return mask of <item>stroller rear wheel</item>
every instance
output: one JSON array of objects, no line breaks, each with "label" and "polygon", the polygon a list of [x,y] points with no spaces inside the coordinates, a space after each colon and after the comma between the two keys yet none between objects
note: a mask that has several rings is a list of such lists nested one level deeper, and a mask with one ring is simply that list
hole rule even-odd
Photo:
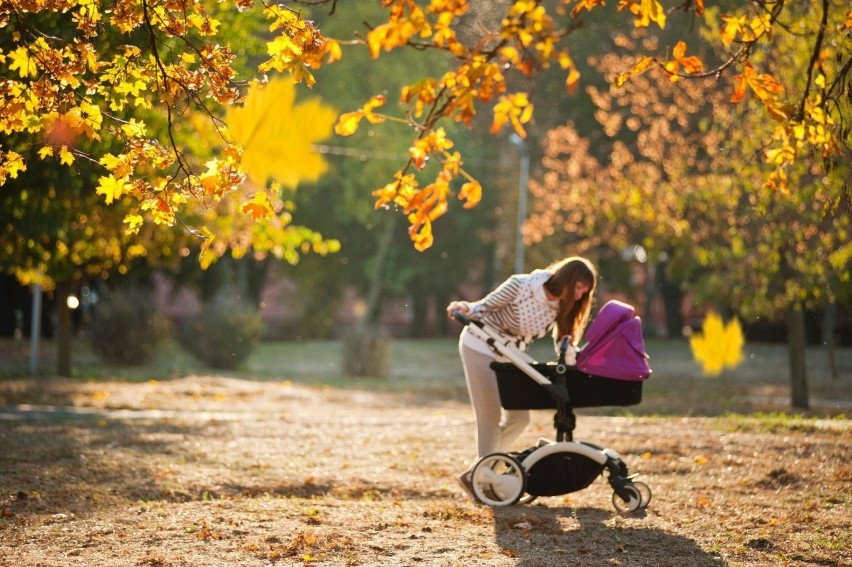
[{"label": "stroller rear wheel", "polygon": [[508,506],[517,503],[525,491],[526,487],[526,474],[520,463],[510,455],[503,453],[492,453],[481,458],[474,467],[471,473],[471,483],[474,494],[478,500],[484,504],[492,506]]}]

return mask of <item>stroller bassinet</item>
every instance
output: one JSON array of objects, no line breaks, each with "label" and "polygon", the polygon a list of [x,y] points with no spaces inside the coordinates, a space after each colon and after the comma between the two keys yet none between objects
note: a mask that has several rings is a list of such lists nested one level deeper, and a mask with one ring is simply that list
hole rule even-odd
[{"label": "stroller bassinet", "polygon": [[520,350],[501,342],[499,334],[482,322],[472,321],[457,312],[453,316],[498,353],[512,362],[492,362],[497,379],[502,406],[506,409],[555,409],[554,423],[557,433],[556,442],[542,440],[535,446],[516,453],[492,453],[481,458],[471,470],[471,483],[475,497],[485,504],[499,506],[516,504],[526,491],[525,503],[538,497],[565,494],[587,488],[604,470],[614,491],[612,501],[618,511],[627,512],[644,509],[650,501],[651,491],[646,484],[634,481],[619,453],[592,443],[572,441],[575,422],[574,408],[608,406],[629,406],[641,403],[643,382],[650,374],[641,333],[641,323],[630,306],[619,302],[609,302],[601,310],[587,333],[588,342],[578,354],[576,367],[562,363],[567,341],[563,342],[559,363],[539,363]]},{"label": "stroller bassinet", "polygon": [[[569,366],[561,366],[556,363],[534,363],[530,365],[553,384],[565,384],[569,405],[574,408],[610,406],[631,406],[641,403],[643,381],[628,381],[592,375]],[[496,362],[491,365],[497,376],[502,407],[506,409],[557,409],[557,400],[551,391],[532,381],[526,373],[511,362]]]}]

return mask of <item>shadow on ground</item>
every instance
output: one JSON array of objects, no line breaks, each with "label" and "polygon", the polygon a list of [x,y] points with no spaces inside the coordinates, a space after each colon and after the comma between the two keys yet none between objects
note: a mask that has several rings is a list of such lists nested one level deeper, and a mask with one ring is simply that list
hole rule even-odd
[{"label": "shadow on ground", "polygon": [[539,506],[496,508],[494,512],[496,542],[505,553],[516,558],[518,567],[531,567],[553,565],[595,566],[600,565],[653,565],[657,567],[679,567],[686,565],[697,567],[719,565],[721,559],[706,552],[693,540],[657,529],[641,527],[641,516],[632,516],[628,520],[601,509],[587,508],[549,507]]}]

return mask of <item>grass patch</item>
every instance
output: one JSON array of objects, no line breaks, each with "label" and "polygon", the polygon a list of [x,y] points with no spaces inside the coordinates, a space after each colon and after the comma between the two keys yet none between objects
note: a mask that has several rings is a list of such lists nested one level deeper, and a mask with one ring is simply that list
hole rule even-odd
[{"label": "grass patch", "polygon": [[[164,342],[151,362],[143,366],[109,366],[102,362],[82,339],[74,342],[73,377],[85,381],[116,380],[133,382],[162,381],[193,375],[219,376],[260,381],[286,381],[310,386],[406,393],[420,399],[442,399],[467,400],[467,393],[455,337],[426,339],[394,339],[391,343],[390,375],[386,378],[349,376],[342,372],[344,351],[340,340],[262,342],[238,370],[226,371],[209,369],[173,341]],[[746,344],[744,363],[718,377],[705,377],[694,362],[687,341],[649,340],[646,344],[653,372],[644,385],[642,404],[627,408],[597,408],[582,412],[612,415],[672,415],[717,416],[763,412],[767,416],[789,407],[790,394],[786,345],[780,344]],[[811,347],[807,354],[808,381],[813,409],[798,420],[762,417],[756,427],[785,429],[817,427],[807,420],[816,416],[843,416],[852,413],[852,348],[836,349],[838,376],[832,377],[825,350]],[[0,340],[0,380],[29,377],[29,342]],[[51,376],[55,367],[55,343],[45,340],[41,346],[40,369],[43,376]],[[538,360],[544,361],[556,359],[550,341],[545,338],[533,344],[530,353]],[[735,427],[751,427],[743,422]]]},{"label": "grass patch", "polygon": [[811,433],[836,430],[847,431],[848,424],[846,415],[840,414],[827,418],[822,418],[814,416],[807,416],[800,413],[788,413],[780,412],[753,412],[746,415],[734,413],[725,413],[720,420],[720,424],[726,431],[749,432],[768,432],[774,434],[788,432]]}]

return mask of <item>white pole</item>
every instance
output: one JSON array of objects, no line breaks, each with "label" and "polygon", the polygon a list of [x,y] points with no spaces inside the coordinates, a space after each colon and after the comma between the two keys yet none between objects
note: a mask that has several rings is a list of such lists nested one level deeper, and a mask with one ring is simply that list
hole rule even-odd
[{"label": "white pole", "polygon": [[30,373],[34,375],[38,373],[38,354],[40,335],[40,328],[42,308],[42,289],[39,284],[35,284],[33,288],[31,331],[30,366]]},{"label": "white pole", "polygon": [[526,218],[527,208],[528,181],[529,173],[529,155],[527,147],[523,139],[516,134],[511,134],[510,139],[511,143],[518,149],[520,157],[519,192],[518,201],[518,210],[516,231],[515,254],[515,273],[524,273],[524,256],[525,250],[523,238],[523,226]]}]

